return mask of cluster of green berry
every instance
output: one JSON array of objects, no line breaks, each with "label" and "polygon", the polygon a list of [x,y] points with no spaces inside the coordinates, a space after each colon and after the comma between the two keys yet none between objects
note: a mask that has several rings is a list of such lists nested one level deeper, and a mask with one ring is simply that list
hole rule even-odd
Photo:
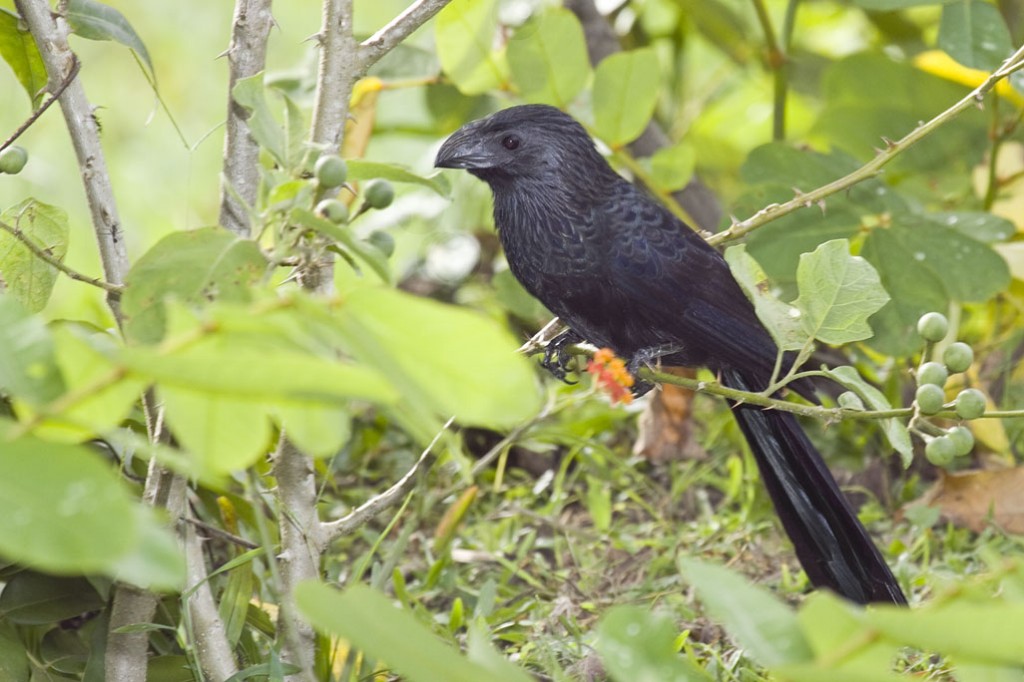
[{"label": "cluster of green berry", "polygon": [[[344,159],[337,155],[325,154],[318,158],[314,167],[314,176],[320,189],[327,191],[344,186],[348,176],[348,166]],[[387,207],[393,202],[395,194],[392,184],[384,179],[375,179],[362,184],[362,204],[357,214],[369,209],[382,209]],[[318,215],[336,224],[344,224],[350,221],[349,205],[336,198],[325,198],[317,204],[315,211]],[[391,235],[382,231],[375,231],[366,239],[386,255],[390,256],[394,249],[394,242]]]},{"label": "cluster of green berry", "polygon": [[[950,374],[967,371],[973,361],[973,352],[970,346],[962,342],[954,342],[944,348],[941,362],[925,361],[916,369],[917,389],[915,395],[915,404],[918,412],[923,415],[932,415],[951,408],[961,420],[969,420],[981,417],[986,409],[986,396],[978,389],[968,388],[960,391],[952,403],[947,405],[945,386]],[[930,462],[938,466],[948,465],[955,457],[968,454],[974,446],[974,437],[970,429],[963,425],[957,425],[928,441],[925,450],[925,455]],[[929,345],[923,357],[928,357],[929,346],[946,338],[949,328],[947,319],[941,313],[931,312],[920,317],[917,328],[920,335]]]},{"label": "cluster of green berry", "polygon": [[0,174],[17,174],[23,169],[27,162],[28,158],[27,152],[24,148],[17,146],[11,146],[0,151]]}]

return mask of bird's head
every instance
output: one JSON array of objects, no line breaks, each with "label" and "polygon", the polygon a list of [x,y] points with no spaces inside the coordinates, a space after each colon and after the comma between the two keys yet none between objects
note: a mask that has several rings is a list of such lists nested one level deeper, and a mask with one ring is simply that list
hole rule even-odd
[{"label": "bird's head", "polygon": [[609,167],[597,151],[590,136],[576,120],[556,108],[545,105],[522,105],[503,110],[484,118],[466,124],[451,135],[440,148],[435,161],[436,167],[464,169],[486,181],[495,189],[523,179],[550,180],[559,174],[593,166],[595,161],[602,170]]}]

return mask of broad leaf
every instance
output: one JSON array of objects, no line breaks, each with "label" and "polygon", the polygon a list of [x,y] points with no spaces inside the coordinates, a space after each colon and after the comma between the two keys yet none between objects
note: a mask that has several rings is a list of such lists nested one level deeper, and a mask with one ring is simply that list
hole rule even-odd
[{"label": "broad leaf", "polygon": [[793,304],[801,311],[800,319],[807,334],[826,343],[837,345],[869,338],[873,333],[866,320],[890,300],[882,286],[877,272],[865,259],[849,255],[849,243],[842,239],[825,242],[812,253],[801,256],[797,271],[797,280],[800,296]]},{"label": "broad leaf", "polygon": [[380,250],[365,242],[356,238],[348,225],[338,225],[303,208],[294,208],[289,215],[290,221],[296,224],[319,233],[324,236],[334,241],[349,254],[360,260],[371,268],[384,283],[390,283],[392,279],[387,257]]},{"label": "broad leaf", "polygon": [[[853,672],[863,674],[866,679],[884,679],[888,676],[893,676],[892,669],[897,647],[894,643],[879,640],[865,621],[863,608],[852,604],[827,591],[812,593],[801,606],[798,615],[802,630],[817,659],[826,661],[829,672],[821,671],[824,677],[829,677],[830,671]],[[858,648],[850,645],[855,642],[862,642]]]},{"label": "broad leaf", "polygon": [[660,64],[656,53],[652,47],[620,52],[607,57],[600,62],[595,71],[592,99],[595,130],[604,141],[613,147],[621,146],[635,139],[642,133],[654,112],[660,83]]},{"label": "broad leaf", "polygon": [[978,0],[959,0],[943,6],[937,45],[959,63],[970,68],[991,71],[997,68],[1012,52],[1013,46],[1009,30],[996,5]]},{"label": "broad leaf", "polygon": [[782,350],[793,351],[802,349],[810,338],[803,328],[798,309],[776,297],[771,290],[770,282],[760,265],[747,253],[745,245],[741,244],[728,248],[724,255],[734,276],[754,304],[758,316]]},{"label": "broad leaf", "polygon": [[8,579],[0,596],[0,613],[5,621],[22,625],[49,625],[80,616],[103,608],[106,602],[89,580],[83,577],[63,577],[28,571],[21,571]]},{"label": "broad leaf", "polygon": [[516,31],[508,47],[508,59],[513,81],[518,87],[521,95],[528,102],[549,104],[562,108],[567,107],[584,87],[591,71],[583,31],[578,19],[569,10],[561,8],[551,8],[535,16]]},{"label": "broad leaf", "polygon": [[610,677],[617,682],[704,682],[712,679],[709,674],[698,669],[679,656],[674,645],[677,634],[677,629],[671,618],[654,614],[644,608],[633,606],[617,606],[609,610],[602,618],[598,628],[598,639],[595,647]]},{"label": "broad leaf", "polygon": [[263,80],[265,75],[261,73],[238,80],[231,92],[232,99],[249,113],[245,123],[253,137],[261,147],[271,154],[280,166],[288,169],[288,147],[285,131],[272,114],[267,103]]},{"label": "broad leaf", "polygon": [[53,339],[48,328],[40,317],[30,315],[14,297],[0,294],[0,346],[4,349],[0,356],[0,390],[11,393],[15,397],[32,404],[39,405],[53,400],[64,391],[64,384],[57,364]]},{"label": "broad leaf", "polygon": [[113,40],[133,50],[147,66],[151,74],[154,73],[152,63],[146,47],[128,20],[117,10],[96,0],[69,0],[67,7],[67,20],[75,34],[87,39],[96,40]]},{"label": "broad leaf", "polygon": [[531,678],[526,672],[507,662],[499,666],[491,662],[486,666],[466,659],[453,648],[442,642],[409,612],[395,608],[386,597],[362,585],[354,585],[340,592],[322,583],[307,581],[295,588],[295,600],[299,611],[318,629],[344,638],[373,658],[382,660],[411,682],[479,682],[484,679],[493,682],[528,682]]},{"label": "broad leaf", "polygon": [[430,189],[439,195],[447,197],[450,193],[450,187],[446,176],[439,174],[429,177],[420,176],[399,165],[369,161],[358,159],[352,159],[347,161],[348,169],[348,179],[353,180],[365,180],[377,178],[382,178],[395,182],[416,184]]},{"label": "broad leaf", "polygon": [[19,17],[6,9],[0,8],[0,57],[10,66],[19,82],[28,95],[34,107],[39,104],[44,96],[43,92],[48,80],[43,62],[31,34],[20,26]]},{"label": "broad leaf", "polygon": [[[17,298],[30,312],[37,312],[43,309],[51,296],[58,274],[57,269],[39,258],[20,240],[5,230],[0,230],[0,277],[9,293]],[[17,230],[40,250],[59,262],[63,261],[68,245],[68,220],[66,212],[59,208],[29,198],[0,213],[0,221]]]},{"label": "broad leaf", "polygon": [[680,558],[678,564],[685,579],[692,584],[711,617],[723,624],[732,637],[757,661],[768,667],[809,662],[813,657],[810,646],[804,637],[796,614],[780,600],[765,589],[752,585],[737,574],[723,567],[692,559]]},{"label": "broad leaf", "polygon": [[[855,392],[862,400],[866,407],[871,410],[891,410],[892,406],[882,393],[863,379],[853,366],[841,366],[835,368],[822,370],[834,380],[848,390]],[[895,418],[879,420],[879,422],[891,446],[900,453],[904,467],[909,467],[913,457],[913,449],[908,428],[901,420]]]},{"label": "broad leaf", "polygon": [[215,227],[173,233],[161,240],[137,261],[128,274],[127,285],[122,301],[127,336],[135,340],[152,344],[164,335],[165,315],[164,301],[169,297],[193,304],[204,303],[213,298],[223,301],[245,302],[250,299],[250,287],[264,276],[267,263],[255,241],[241,239],[225,229]]},{"label": "broad leaf", "polygon": [[496,0],[452,0],[435,18],[436,49],[443,70],[462,94],[471,95],[484,93],[500,86],[507,79],[507,68],[502,55],[492,50],[498,25]]}]

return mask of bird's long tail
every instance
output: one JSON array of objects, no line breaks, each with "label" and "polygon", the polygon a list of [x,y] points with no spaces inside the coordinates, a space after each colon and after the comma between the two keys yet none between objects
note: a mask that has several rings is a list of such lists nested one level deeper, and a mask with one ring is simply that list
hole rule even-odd
[{"label": "bird's long tail", "polygon": [[[885,561],[852,510],[818,452],[810,441],[793,414],[752,405],[735,405],[733,411],[750,446],[779,517],[812,584],[820,588],[828,588],[853,601],[861,603],[877,602],[905,604],[906,598]],[[722,377],[724,385],[741,390],[758,390],[737,370],[723,370]]]}]

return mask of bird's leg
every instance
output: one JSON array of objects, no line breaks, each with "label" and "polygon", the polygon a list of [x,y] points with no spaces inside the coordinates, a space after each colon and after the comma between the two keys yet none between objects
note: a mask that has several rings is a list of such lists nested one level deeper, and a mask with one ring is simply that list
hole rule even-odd
[{"label": "bird's leg", "polygon": [[583,338],[573,330],[568,329],[551,340],[546,347],[540,365],[558,379],[568,384],[577,383],[566,378],[569,371],[569,363],[572,358],[572,354],[568,352],[567,347],[582,342]]},{"label": "bird's leg", "polygon": [[634,378],[635,382],[631,389],[634,397],[640,397],[654,388],[654,383],[639,379],[639,371],[645,367],[654,368],[656,360],[662,357],[683,351],[683,346],[676,344],[667,344],[656,346],[643,349],[634,354],[627,364],[627,369]]}]

